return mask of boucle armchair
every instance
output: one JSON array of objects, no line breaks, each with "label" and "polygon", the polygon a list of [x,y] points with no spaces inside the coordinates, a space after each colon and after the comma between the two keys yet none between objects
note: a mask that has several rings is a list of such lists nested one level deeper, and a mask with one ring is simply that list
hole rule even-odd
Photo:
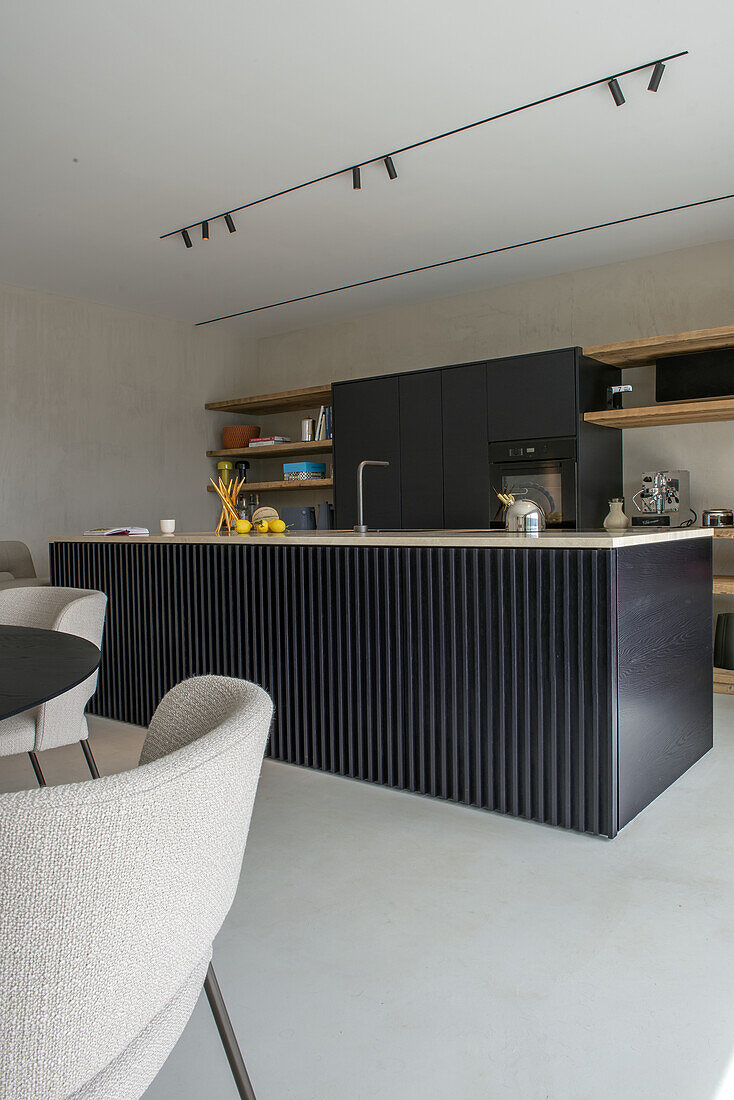
[{"label": "boucle armchair", "polygon": [[[85,707],[97,688],[97,670],[80,684],[49,702],[0,722],[0,756],[27,752],[40,786],[46,783],[36,754],[41,751],[80,741],[91,775],[95,778],[99,775],[89,742]],[[32,588],[17,587],[0,590],[0,624],[56,630],[82,637],[101,647],[107,601],[106,595],[100,591],[60,587]]]},{"label": "boucle armchair", "polygon": [[235,894],[273,707],[263,689],[241,680],[210,676],[183,681],[165,696],[154,715],[137,770],[95,780],[0,795],[0,1097],[7,1100],[139,1100],[173,1048],[196,1003],[209,968],[213,942]]},{"label": "boucle armchair", "polygon": [[49,582],[48,578],[38,578],[29,549],[25,544],[19,541],[0,541],[0,589],[19,587],[48,586]]}]

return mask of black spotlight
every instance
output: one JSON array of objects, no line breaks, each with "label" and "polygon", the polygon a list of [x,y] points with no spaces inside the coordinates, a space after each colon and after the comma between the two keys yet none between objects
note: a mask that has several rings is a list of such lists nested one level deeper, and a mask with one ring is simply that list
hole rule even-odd
[{"label": "black spotlight", "polygon": [[202,239],[209,240],[209,225],[208,221],[203,221],[201,224],[201,233]]},{"label": "black spotlight", "polygon": [[189,234],[187,230],[183,229],[181,232],[182,237],[187,248],[192,248],[192,242]]},{"label": "black spotlight", "polygon": [[613,78],[607,83],[615,103],[619,107],[625,103],[625,98],[616,78]]},{"label": "black spotlight", "polygon": [[236,232],[236,227],[232,217],[229,213],[224,215],[224,219],[227,227],[230,233]]},{"label": "black spotlight", "polygon": [[357,166],[352,168],[353,184],[353,189],[361,189],[361,173],[360,168],[361,167]]},{"label": "black spotlight", "polygon": [[665,70],[665,66],[663,62],[659,61],[654,66],[648,86],[648,90],[652,92],[657,92],[663,75]]},{"label": "black spotlight", "polygon": [[397,172],[393,162],[392,157],[388,155],[384,159],[384,163],[390,180],[393,180],[397,178]]}]

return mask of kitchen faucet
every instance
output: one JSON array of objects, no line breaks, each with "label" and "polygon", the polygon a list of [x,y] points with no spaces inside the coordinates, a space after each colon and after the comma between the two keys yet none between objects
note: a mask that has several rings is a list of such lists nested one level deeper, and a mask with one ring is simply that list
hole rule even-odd
[{"label": "kitchen faucet", "polygon": [[357,508],[358,512],[357,516],[358,522],[353,529],[355,533],[367,534],[368,528],[364,521],[363,471],[365,466],[388,467],[390,463],[386,461],[364,460],[358,465],[357,474]]}]

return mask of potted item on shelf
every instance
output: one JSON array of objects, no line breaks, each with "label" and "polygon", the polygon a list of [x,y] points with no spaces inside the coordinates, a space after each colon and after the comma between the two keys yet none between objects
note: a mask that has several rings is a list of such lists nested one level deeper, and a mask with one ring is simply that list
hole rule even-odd
[{"label": "potted item on shelf", "polygon": [[222,427],[222,439],[223,449],[239,449],[248,447],[251,440],[260,436],[260,426],[254,425],[234,425]]}]

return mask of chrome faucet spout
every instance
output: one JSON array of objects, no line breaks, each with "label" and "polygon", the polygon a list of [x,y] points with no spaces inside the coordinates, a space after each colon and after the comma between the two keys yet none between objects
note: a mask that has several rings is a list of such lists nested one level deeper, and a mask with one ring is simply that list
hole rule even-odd
[{"label": "chrome faucet spout", "polygon": [[386,461],[370,460],[364,460],[358,464],[357,475],[357,498],[358,522],[353,528],[356,533],[363,534],[367,533],[368,528],[364,521],[364,507],[363,476],[364,468],[368,466],[383,467],[388,467],[390,463]]}]

